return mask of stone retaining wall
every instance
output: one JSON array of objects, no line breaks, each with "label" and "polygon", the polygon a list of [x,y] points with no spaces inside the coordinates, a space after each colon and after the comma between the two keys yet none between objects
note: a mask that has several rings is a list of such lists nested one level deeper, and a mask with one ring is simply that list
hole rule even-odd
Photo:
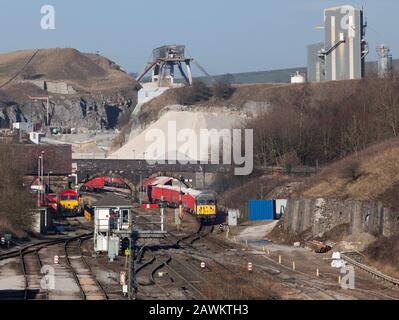
[{"label": "stone retaining wall", "polygon": [[297,233],[300,233],[310,229],[312,232],[313,236],[321,236],[335,227],[344,224],[349,224],[350,228],[350,234],[356,234],[366,232],[378,236],[390,236],[399,232],[399,212],[385,207],[380,203],[372,201],[364,201],[332,199],[308,199],[302,198],[300,199],[292,199],[288,200],[285,216],[284,224],[285,228]]}]

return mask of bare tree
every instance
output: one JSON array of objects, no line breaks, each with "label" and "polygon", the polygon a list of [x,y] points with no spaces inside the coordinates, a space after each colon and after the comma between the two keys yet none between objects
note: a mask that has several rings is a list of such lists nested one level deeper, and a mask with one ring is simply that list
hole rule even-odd
[{"label": "bare tree", "polygon": [[34,206],[33,196],[29,192],[23,184],[22,174],[19,167],[17,166],[18,162],[13,159],[9,151],[9,147],[5,145],[0,145],[0,174],[2,178],[0,181],[0,219],[7,225],[9,225],[16,229],[21,229],[27,231],[31,229],[33,222],[33,215],[31,210]]},{"label": "bare tree", "polygon": [[248,121],[245,127],[254,129],[254,145],[255,159],[258,165],[283,165],[284,159],[295,154],[303,165],[314,165],[317,161],[321,164],[344,157],[349,154],[359,152],[371,144],[399,136],[399,79],[395,77],[391,79],[380,79],[371,77],[360,81],[352,81],[320,84],[313,87],[309,85],[289,87],[285,90],[279,90],[271,98],[272,110]]}]

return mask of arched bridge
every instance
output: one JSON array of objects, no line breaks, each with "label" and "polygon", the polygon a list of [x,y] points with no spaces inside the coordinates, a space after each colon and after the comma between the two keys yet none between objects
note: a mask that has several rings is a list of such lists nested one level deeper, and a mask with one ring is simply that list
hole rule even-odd
[{"label": "arched bridge", "polygon": [[71,161],[77,166],[76,172],[80,183],[92,177],[100,175],[109,175],[116,174],[123,177],[128,180],[137,185],[139,184],[141,180],[151,175],[159,173],[165,175],[171,175],[175,176],[180,175],[190,180],[193,187],[203,188],[212,181],[216,174],[221,173],[227,173],[232,170],[232,166],[220,164],[215,165],[211,164],[192,163],[188,164],[150,164],[145,160],[125,160],[103,159],[76,159]]}]

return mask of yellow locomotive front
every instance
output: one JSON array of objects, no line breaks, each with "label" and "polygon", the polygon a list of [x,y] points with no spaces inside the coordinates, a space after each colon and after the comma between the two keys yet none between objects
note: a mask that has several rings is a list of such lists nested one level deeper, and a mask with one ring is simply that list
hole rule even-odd
[{"label": "yellow locomotive front", "polygon": [[64,190],[60,195],[59,204],[59,208],[63,216],[74,216],[78,215],[80,207],[79,204],[79,197],[78,193],[72,190]]},{"label": "yellow locomotive front", "polygon": [[196,197],[196,215],[201,219],[212,220],[216,219],[217,211],[217,205],[216,196],[213,192],[209,192],[207,193],[202,193]]}]

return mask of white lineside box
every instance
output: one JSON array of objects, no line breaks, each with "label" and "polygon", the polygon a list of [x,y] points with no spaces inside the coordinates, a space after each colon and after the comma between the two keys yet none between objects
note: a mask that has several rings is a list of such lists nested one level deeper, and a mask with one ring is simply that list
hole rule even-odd
[{"label": "white lineside box", "polygon": [[275,200],[276,204],[276,219],[279,219],[284,215],[287,204],[287,199],[277,199],[279,200]]},{"label": "white lineside box", "polygon": [[48,208],[39,208],[34,210],[33,209],[34,217],[34,222],[32,228],[33,231],[38,234],[46,234],[49,229],[51,228],[52,224],[51,214]]},{"label": "white lineside box", "polygon": [[228,225],[231,226],[237,226],[238,223],[239,211],[238,209],[228,209]]},{"label": "white lineside box", "polygon": [[108,250],[108,237],[109,236],[105,235],[98,234],[95,238],[95,242],[94,244],[95,248],[95,252],[107,252]]},{"label": "white lineside box", "polygon": [[16,122],[14,123],[13,124],[13,129],[15,130],[28,131],[28,123],[24,122]]},{"label": "white lineside box", "polygon": [[96,207],[95,212],[95,229],[99,232],[109,232],[109,209],[97,209]]}]

